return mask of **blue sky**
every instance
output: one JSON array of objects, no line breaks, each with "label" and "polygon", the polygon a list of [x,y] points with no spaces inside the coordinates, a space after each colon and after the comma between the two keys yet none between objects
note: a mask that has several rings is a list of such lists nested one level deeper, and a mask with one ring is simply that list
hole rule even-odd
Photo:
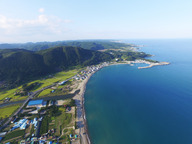
[{"label": "blue sky", "polygon": [[9,42],[26,42],[49,41],[66,40],[89,39],[136,39],[145,38],[143,39],[152,38],[192,38],[192,1],[190,0],[136,0],[69,0],[35,0],[31,1],[23,0],[0,0],[0,43]]}]

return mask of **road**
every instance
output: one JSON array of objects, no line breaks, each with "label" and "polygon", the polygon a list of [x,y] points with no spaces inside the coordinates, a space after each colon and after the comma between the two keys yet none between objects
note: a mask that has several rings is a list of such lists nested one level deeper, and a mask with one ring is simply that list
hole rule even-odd
[{"label": "road", "polygon": [[[0,131],[6,127],[11,121],[14,116],[18,115],[23,108],[29,101],[29,100],[33,99],[36,95],[44,90],[54,86],[58,83],[54,83],[54,84],[47,86],[39,90],[34,92],[23,102],[22,106],[18,109],[17,110],[12,116],[8,118],[8,120],[4,123],[2,127],[0,127]],[[68,81],[74,78],[75,76],[72,77],[65,80],[66,81]],[[1,104],[0,106],[1,108],[3,104]],[[6,103],[7,106],[9,103]]]},{"label": "road", "polygon": [[30,100],[38,93],[41,91],[39,90],[35,92],[27,98],[19,109],[17,109],[17,111],[10,117],[9,118],[4,124],[1,128],[0,126],[0,130],[4,129],[11,121],[13,117],[20,113],[20,112],[22,109],[29,101]]}]

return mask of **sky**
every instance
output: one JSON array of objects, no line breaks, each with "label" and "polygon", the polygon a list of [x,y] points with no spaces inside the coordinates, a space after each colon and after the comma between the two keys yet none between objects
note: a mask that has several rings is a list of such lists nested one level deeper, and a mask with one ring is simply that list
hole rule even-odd
[{"label": "sky", "polygon": [[91,39],[156,39],[179,38],[192,38],[192,0],[123,0],[34,0],[30,1],[24,0],[0,0],[0,43],[10,43],[29,42],[52,41],[68,40]]}]

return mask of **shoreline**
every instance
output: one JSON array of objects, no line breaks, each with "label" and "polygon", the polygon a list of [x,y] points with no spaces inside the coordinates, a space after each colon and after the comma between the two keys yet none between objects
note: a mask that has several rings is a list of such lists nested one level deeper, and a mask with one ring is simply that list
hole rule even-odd
[{"label": "shoreline", "polygon": [[86,118],[85,107],[84,108],[85,104],[84,106],[85,100],[84,96],[86,89],[87,83],[94,73],[98,72],[96,71],[92,73],[86,78],[86,79],[84,83],[84,86],[82,96],[82,114],[84,125],[84,130],[86,133],[86,139],[88,144],[91,144],[89,130],[88,132],[88,127]]},{"label": "shoreline", "polygon": [[[90,74],[89,74],[87,78],[81,82],[80,83],[77,89],[81,89],[80,90],[79,94],[78,94],[72,98],[76,101],[77,106],[77,116],[78,122],[84,121],[83,122],[83,126],[78,127],[79,131],[80,139],[80,143],[85,144],[91,144],[88,128],[86,117],[84,103],[84,94],[86,90],[86,87],[87,83],[93,74],[100,70],[100,69],[96,71],[95,71]],[[81,115],[78,116],[78,114],[79,114]]]},{"label": "shoreline", "polygon": [[135,61],[126,61],[118,63],[118,62],[109,63],[109,64],[99,67],[100,68],[93,72],[89,74],[88,74],[87,78],[81,81],[79,84],[77,89],[81,89],[80,90],[79,94],[76,95],[72,98],[76,101],[77,107],[77,118],[78,122],[82,122],[83,120],[83,125],[79,127],[78,127],[80,138],[80,143],[85,144],[91,144],[90,135],[88,129],[87,121],[86,116],[84,104],[85,103],[84,99],[85,100],[84,96],[86,89],[87,83],[89,80],[93,75],[94,74],[103,68],[109,66],[113,65],[128,64],[131,66],[136,63],[142,63],[149,64],[149,66],[142,67],[138,67],[138,69],[150,68],[154,66],[167,65],[171,63],[165,62],[160,62],[156,63],[143,60],[137,60]]},{"label": "shoreline", "polygon": [[168,65],[171,63],[167,62],[152,62],[144,60],[137,60],[134,62],[132,63],[143,63],[148,64],[148,66],[138,67],[138,69],[142,69],[149,68],[156,66]]},{"label": "shoreline", "polygon": [[155,66],[159,66],[168,65],[171,63],[169,62],[152,62],[144,60],[137,60],[135,61],[130,61],[116,62],[109,65],[109,66],[112,65],[128,64],[131,66],[134,66],[134,64],[148,64],[148,66],[138,67],[138,69],[142,69],[151,68]]}]

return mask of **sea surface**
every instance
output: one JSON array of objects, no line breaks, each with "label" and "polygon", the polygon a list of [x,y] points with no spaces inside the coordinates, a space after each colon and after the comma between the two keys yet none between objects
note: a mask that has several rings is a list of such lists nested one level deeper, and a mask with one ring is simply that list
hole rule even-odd
[{"label": "sea surface", "polygon": [[90,134],[90,138],[93,144],[192,144],[192,40],[188,39],[177,39],[173,40],[124,40],[124,42],[136,44],[145,46],[139,50],[154,55],[151,59],[162,61],[167,61],[171,63],[170,65],[153,67],[148,69],[138,69],[139,63],[133,66],[127,65],[117,65],[106,67],[94,74],[89,80],[85,94],[85,107],[89,133]]}]

